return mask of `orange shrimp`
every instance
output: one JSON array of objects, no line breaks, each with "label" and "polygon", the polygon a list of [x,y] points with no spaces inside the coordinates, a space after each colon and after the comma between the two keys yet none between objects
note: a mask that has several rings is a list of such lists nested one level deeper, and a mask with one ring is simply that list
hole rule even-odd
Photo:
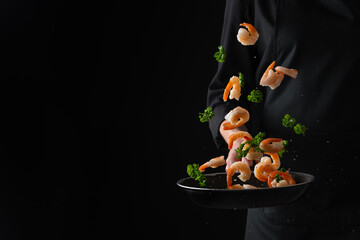
[{"label": "orange shrimp", "polygon": [[248,23],[241,23],[240,26],[246,27],[244,28],[240,28],[237,35],[237,38],[240,43],[246,46],[250,45],[254,45],[257,41],[259,37],[259,33],[257,31],[254,26]]},{"label": "orange shrimp", "polygon": [[[239,99],[241,95],[241,86],[239,77],[235,76],[233,76],[229,81],[224,91],[223,97],[223,101],[227,101],[229,93],[231,93],[230,94],[229,98],[239,100]],[[231,92],[230,90],[231,88]]]},{"label": "orange shrimp", "polygon": [[[268,186],[271,187],[276,187],[292,185],[296,184],[295,180],[292,177],[289,173],[290,172],[274,171],[270,173],[268,177]],[[279,181],[275,180],[275,176],[278,175],[280,179],[281,178],[283,178]]]},{"label": "orange shrimp", "polygon": [[298,74],[298,71],[295,69],[289,69],[281,66],[277,66],[276,68],[275,66],[275,70],[279,73],[285,74],[286,75],[294,79],[296,79]]},{"label": "orange shrimp", "polygon": [[224,130],[227,130],[237,128],[241,126],[247,122],[250,118],[249,112],[245,109],[240,107],[236,107],[236,108],[230,111],[225,117],[225,119],[229,121],[229,123],[225,123],[223,124]]},{"label": "orange shrimp", "polygon": [[228,148],[232,150],[233,142],[239,138],[242,138],[247,141],[252,139],[252,137],[248,132],[244,131],[240,131],[235,133],[234,132],[231,136],[230,134],[228,145]]},{"label": "orange shrimp", "polygon": [[220,166],[225,165],[226,163],[224,156],[221,156],[214,158],[205,163],[199,167],[199,171],[204,172],[206,168],[210,167],[212,168],[216,168]]},{"label": "orange shrimp", "polygon": [[271,153],[265,152],[265,154],[270,155],[270,156],[272,160],[272,163],[268,157],[263,157],[259,163],[255,165],[254,172],[255,177],[261,181],[265,182],[270,172],[272,172],[276,170],[280,167],[281,163],[280,164],[280,159],[277,153]]},{"label": "orange shrimp", "polygon": [[[275,60],[268,67],[264,73],[260,81],[260,85],[263,86],[269,86],[272,90],[278,87],[281,83],[284,78],[284,74],[289,76],[295,79],[297,77],[298,71],[295,69],[290,69],[280,66],[279,66],[275,67]],[[276,67],[274,72],[273,68]]]},{"label": "orange shrimp", "polygon": [[277,153],[284,149],[283,140],[279,138],[268,138],[261,141],[259,146],[261,150],[266,151],[264,152]]},{"label": "orange shrimp", "polygon": [[228,189],[243,189],[243,186],[239,185],[241,184],[232,185],[232,178],[235,173],[239,171],[241,173],[238,177],[240,180],[244,182],[250,179],[251,174],[251,170],[249,166],[246,164],[242,162],[236,162],[231,165],[231,166],[227,171],[227,183]]},{"label": "orange shrimp", "polygon": [[281,164],[279,156],[277,153],[273,153],[265,152],[265,154],[270,155],[272,162],[271,162],[267,164],[271,165],[274,170],[280,169],[279,168]]},{"label": "orange shrimp", "polygon": [[268,178],[269,173],[274,171],[274,168],[269,164],[262,162],[260,162],[256,164],[254,170],[254,174],[257,179],[263,182],[265,182],[269,179]]}]

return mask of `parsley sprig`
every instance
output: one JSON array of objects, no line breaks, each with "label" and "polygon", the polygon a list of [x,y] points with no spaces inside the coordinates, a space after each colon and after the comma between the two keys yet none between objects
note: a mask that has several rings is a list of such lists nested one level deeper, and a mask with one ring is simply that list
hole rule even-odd
[{"label": "parsley sprig", "polygon": [[[261,141],[265,138],[266,134],[261,132],[259,132],[253,139],[249,140],[246,141],[241,144],[240,144],[239,148],[235,149],[235,152],[238,153],[237,158],[241,159],[241,158],[246,156],[250,150],[252,148],[253,148],[258,152],[263,152],[265,151],[261,150],[259,146]],[[246,146],[248,143],[248,146],[245,150],[244,148],[245,144]]]},{"label": "parsley sprig", "polygon": [[224,62],[226,57],[225,50],[223,46],[219,46],[218,48],[219,50],[214,54],[214,58],[220,63]]},{"label": "parsley sprig", "polygon": [[299,134],[305,135],[306,130],[307,130],[306,126],[300,123],[297,123],[296,125],[296,119],[292,117],[288,114],[287,114],[283,117],[282,121],[282,125],[285,127],[289,128],[293,128],[294,132],[299,135],[301,135]]},{"label": "parsley sprig", "polygon": [[205,109],[203,113],[199,113],[199,118],[202,123],[209,122],[212,118],[214,115],[214,111],[213,113],[212,107],[209,106],[209,107]]},{"label": "parsley sprig", "polygon": [[261,91],[256,89],[255,89],[250,92],[250,93],[247,97],[248,101],[255,103],[261,103],[263,100],[263,95]]},{"label": "parsley sprig", "polygon": [[199,164],[196,164],[195,163],[187,165],[187,172],[189,176],[197,181],[199,181],[199,185],[202,187],[204,187],[206,184],[206,178],[203,174],[203,173],[199,171]]}]

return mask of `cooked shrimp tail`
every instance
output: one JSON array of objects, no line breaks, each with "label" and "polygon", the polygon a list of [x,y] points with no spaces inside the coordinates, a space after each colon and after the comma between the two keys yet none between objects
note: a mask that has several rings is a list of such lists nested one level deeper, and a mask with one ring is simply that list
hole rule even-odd
[{"label": "cooked shrimp tail", "polygon": [[290,69],[280,66],[278,66],[274,69],[279,73],[281,73],[286,75],[294,79],[296,79],[298,74],[298,71],[295,69]]},{"label": "cooked shrimp tail", "polygon": [[212,168],[216,168],[220,166],[225,165],[226,163],[224,156],[221,156],[214,158],[205,163],[199,167],[199,171],[204,172],[206,168],[210,167]]}]

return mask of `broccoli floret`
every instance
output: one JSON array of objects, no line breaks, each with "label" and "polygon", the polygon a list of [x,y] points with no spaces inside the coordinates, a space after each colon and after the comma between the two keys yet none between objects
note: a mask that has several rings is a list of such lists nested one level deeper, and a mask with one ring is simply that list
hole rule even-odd
[{"label": "broccoli floret", "polygon": [[199,181],[199,185],[202,187],[204,187],[206,183],[206,178],[203,174],[203,173],[199,171],[199,165],[194,163],[195,164],[189,164],[187,167],[187,172],[189,176],[197,181]]},{"label": "broccoli floret", "polygon": [[263,101],[263,95],[261,91],[259,90],[253,89],[247,97],[248,101],[256,103],[259,103]]},{"label": "broccoli floret", "polygon": [[294,128],[295,133],[299,135],[300,134],[304,135],[307,129],[306,130],[306,126],[303,125],[299,123],[295,125]]},{"label": "broccoli floret", "polygon": [[296,122],[295,118],[290,118],[292,117],[288,114],[286,114],[282,120],[282,124],[283,126],[293,128],[295,126]]}]

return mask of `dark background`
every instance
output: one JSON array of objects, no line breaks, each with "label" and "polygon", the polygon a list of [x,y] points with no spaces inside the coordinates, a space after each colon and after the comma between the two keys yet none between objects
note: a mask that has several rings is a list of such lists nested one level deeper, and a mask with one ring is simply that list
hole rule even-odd
[{"label": "dark background", "polygon": [[1,122],[0,147],[1,151],[0,184],[0,239],[108,239],[115,227],[113,191],[115,175],[114,165],[122,148],[117,146],[121,130],[120,112],[123,107],[123,97],[120,93],[123,88],[118,87],[121,81],[119,56],[117,51],[118,43],[118,34],[121,30],[119,16],[123,10],[120,6],[111,1],[69,1],[9,0],[0,2],[0,76]]},{"label": "dark background", "polygon": [[[217,70],[217,63],[213,57],[220,43],[225,5],[225,1],[160,1],[144,4],[134,3],[135,17],[127,21],[134,22],[131,35],[133,36],[132,60],[134,64],[131,76],[131,101],[135,103],[129,121],[138,119],[138,131],[130,129],[138,133],[132,142],[133,170],[133,193],[132,212],[133,226],[141,226],[139,230],[131,233],[140,238],[151,237],[166,237],[170,239],[242,239],[246,215],[244,211],[209,209],[198,206],[188,200],[185,194],[175,185],[178,180],[187,176],[186,166],[191,163],[203,163],[214,157],[227,153],[225,149],[217,150],[207,124],[199,121],[198,114],[206,108],[207,87]],[[225,171],[222,167],[214,171]],[[145,93],[139,96],[139,91]]]},{"label": "dark background", "polygon": [[[202,163],[225,152],[216,149],[207,125],[198,121],[198,113],[206,108],[207,87],[216,71],[217,63],[212,56],[220,43],[225,1],[155,1],[132,1],[126,4],[119,1],[75,1],[7,0],[0,3],[0,97],[1,103],[0,160],[0,239],[109,239],[115,235],[124,235],[124,228],[128,229],[134,238],[161,236],[176,239],[216,238],[241,239],[245,216],[243,211],[228,211],[203,208],[191,203],[176,185],[176,181],[186,176],[186,166],[190,163]],[[131,217],[128,213],[131,205]]]}]

